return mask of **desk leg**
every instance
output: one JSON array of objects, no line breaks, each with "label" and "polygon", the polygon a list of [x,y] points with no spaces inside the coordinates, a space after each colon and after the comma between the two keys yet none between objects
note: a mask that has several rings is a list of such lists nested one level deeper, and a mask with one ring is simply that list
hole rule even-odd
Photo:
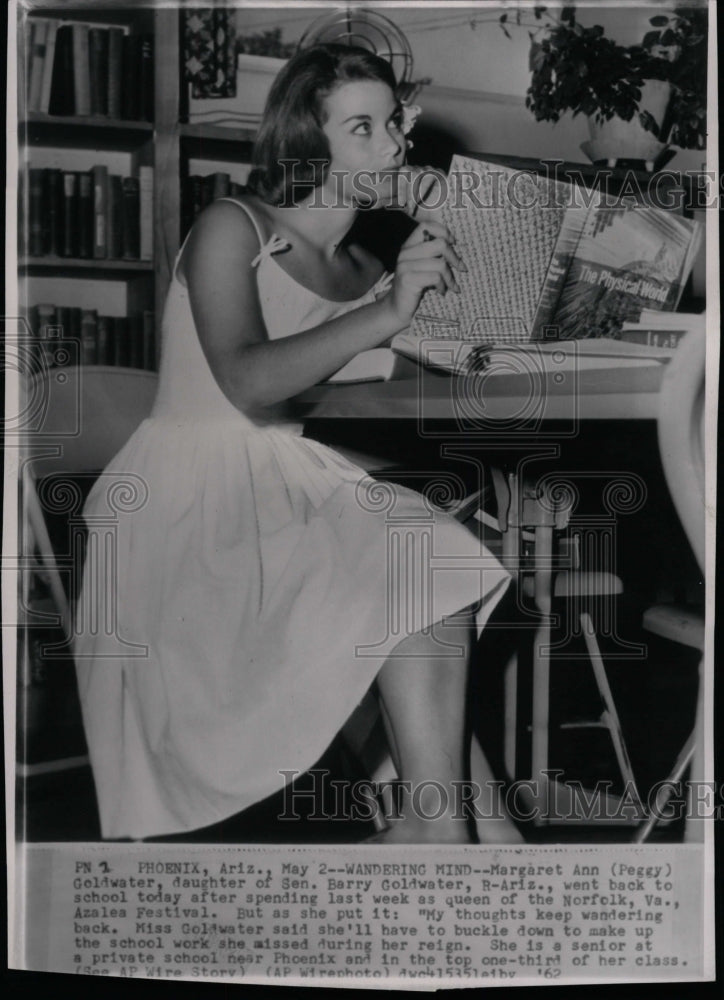
[{"label": "desk leg", "polygon": [[[514,652],[504,668],[504,734],[503,741],[504,765],[508,776],[512,781],[516,780],[518,724],[518,661],[517,652]],[[520,561],[520,537],[518,528],[509,526],[503,535],[503,565],[518,580],[520,575],[519,571]]]},{"label": "desk leg", "polygon": [[532,710],[532,779],[540,782],[540,801],[543,801],[543,791],[546,781],[544,773],[548,767],[550,650],[551,636],[550,616],[552,605],[552,551],[553,527],[546,525],[538,525],[535,530],[535,562],[534,585],[535,602],[542,619],[535,633],[533,653]]}]

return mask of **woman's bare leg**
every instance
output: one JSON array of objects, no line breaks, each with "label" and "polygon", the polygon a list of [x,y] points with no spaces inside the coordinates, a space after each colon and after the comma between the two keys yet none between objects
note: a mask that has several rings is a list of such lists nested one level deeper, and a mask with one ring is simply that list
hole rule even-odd
[{"label": "woman's bare leg", "polygon": [[404,791],[400,799],[400,819],[394,820],[383,842],[446,842],[469,843],[472,839],[470,827],[460,805],[460,787],[453,783],[463,781],[467,771],[465,714],[472,632],[470,616],[460,615],[437,627],[434,634],[417,633],[402,640],[380,670],[377,679],[384,717],[400,778],[409,785],[409,792]]},{"label": "woman's bare leg", "polygon": [[[435,628],[432,635],[419,633],[402,640],[383,666],[377,678],[383,717],[396,770],[404,785],[399,802],[401,815],[391,823],[389,830],[375,838],[385,843],[406,842],[469,843],[475,840],[475,827],[481,843],[523,843],[522,837],[497,800],[492,773],[477,741],[471,746],[466,724],[469,665],[473,634],[472,617],[463,612]],[[471,773],[472,815],[478,819],[471,829],[464,809],[460,783],[469,777]],[[404,791],[408,782],[411,792]]]}]

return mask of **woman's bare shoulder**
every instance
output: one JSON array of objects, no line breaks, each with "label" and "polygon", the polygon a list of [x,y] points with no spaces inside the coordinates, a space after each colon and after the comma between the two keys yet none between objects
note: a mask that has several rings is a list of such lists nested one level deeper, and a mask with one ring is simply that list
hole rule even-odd
[{"label": "woman's bare shoulder", "polygon": [[185,282],[188,276],[188,270],[199,257],[209,260],[209,256],[237,266],[243,262],[250,263],[260,248],[260,233],[258,227],[264,214],[250,198],[242,196],[235,199],[218,199],[205,208],[195,221],[179,259],[177,271]]}]

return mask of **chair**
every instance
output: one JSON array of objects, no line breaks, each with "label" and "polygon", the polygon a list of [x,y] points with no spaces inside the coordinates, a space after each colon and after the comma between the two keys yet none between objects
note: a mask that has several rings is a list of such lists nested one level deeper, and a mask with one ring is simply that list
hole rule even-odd
[{"label": "chair", "polygon": [[[705,493],[704,438],[706,339],[701,331],[692,331],[680,342],[663,378],[658,419],[658,436],[662,465],[674,505],[700,569],[705,570]],[[700,665],[696,715],[694,725],[678,754],[664,786],[670,793],[660,797],[657,804],[637,830],[633,839],[635,843],[644,843],[648,840],[660,819],[660,814],[675,785],[682,779],[688,768],[692,766],[691,780],[703,780],[703,682]],[[685,606],[657,605],[644,612],[643,627],[652,634],[699,651],[703,654],[705,626],[703,615],[696,609]],[[690,821],[686,828],[686,839],[694,839]]]},{"label": "chair", "polygon": [[[586,607],[594,599],[611,600],[622,593],[622,583],[618,576],[604,570],[582,571],[578,569],[579,556],[576,538],[564,535],[570,521],[573,500],[566,491],[518,480],[518,475],[493,468],[492,473],[497,499],[499,529],[502,535],[504,564],[516,575],[519,594],[533,600],[538,617],[533,638],[532,673],[531,778],[538,782],[539,792],[535,802],[537,822],[547,822],[550,724],[551,615],[553,599],[564,599],[577,618],[586,647],[594,679],[603,707],[600,717],[594,720],[565,724],[561,728],[600,727],[608,730],[624,785],[636,789],[635,780],[617,708],[612,694],[592,617]],[[518,665],[515,659],[508,664],[505,682],[505,736],[504,759],[509,778],[517,779],[518,693]],[[556,801],[563,806],[564,794],[556,793]]]},{"label": "chair", "polygon": [[[66,638],[70,638],[70,599],[60,571],[60,557],[53,549],[37,486],[38,481],[47,476],[58,474],[68,476],[100,473],[137,427],[150,414],[156,392],[157,374],[148,371],[100,366],[78,368],[57,368],[31,379],[24,390],[32,415],[23,440],[22,484],[24,508],[27,513],[24,557],[36,557],[47,578],[52,597],[60,617],[60,626]],[[26,572],[23,579],[23,594],[27,597],[30,576]]]}]

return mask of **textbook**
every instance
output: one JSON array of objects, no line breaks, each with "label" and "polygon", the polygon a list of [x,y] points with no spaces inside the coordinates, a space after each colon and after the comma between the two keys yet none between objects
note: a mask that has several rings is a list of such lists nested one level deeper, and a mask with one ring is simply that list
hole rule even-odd
[{"label": "textbook", "polygon": [[598,199],[587,209],[573,207],[566,212],[546,278],[533,324],[532,339],[560,339],[617,336],[626,322],[637,322],[643,310],[674,313],[701,243],[702,228],[699,223],[664,210],[645,205],[612,206]]},{"label": "textbook", "polygon": [[624,322],[637,320],[643,308],[674,311],[702,241],[702,224],[656,207],[623,201],[553,178],[456,155],[450,167],[443,218],[469,271],[456,273],[461,295],[442,295],[433,289],[425,292],[410,329],[411,336],[503,344],[619,335]]},{"label": "textbook", "polygon": [[699,336],[705,336],[706,318],[705,313],[667,313],[646,309],[641,312],[638,322],[624,322],[620,336],[620,341],[657,347],[675,348],[691,331],[696,331]]}]

